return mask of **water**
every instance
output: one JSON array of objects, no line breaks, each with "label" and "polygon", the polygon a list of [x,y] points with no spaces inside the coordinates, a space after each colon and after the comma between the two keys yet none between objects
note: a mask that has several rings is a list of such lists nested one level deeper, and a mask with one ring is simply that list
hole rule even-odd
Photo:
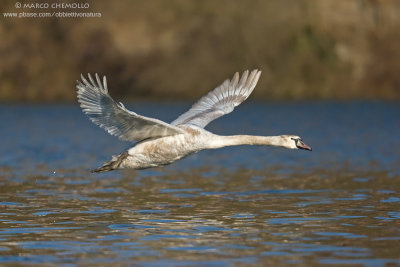
[{"label": "water", "polygon": [[[108,265],[178,266],[203,265],[217,266],[246,265],[324,265],[389,266],[400,265],[400,153],[400,106],[396,103],[313,103],[246,103],[231,114],[212,123],[208,129],[220,134],[257,134],[262,135],[297,134],[313,148],[313,152],[261,147],[235,147],[198,153],[167,167],[140,171],[122,171],[90,175],[89,170],[100,165],[112,156],[129,147],[129,143],[119,141],[91,123],[75,105],[1,105],[0,158],[0,264],[23,264]],[[158,103],[133,103],[136,112],[170,121],[190,105],[184,103],[166,104]]]}]

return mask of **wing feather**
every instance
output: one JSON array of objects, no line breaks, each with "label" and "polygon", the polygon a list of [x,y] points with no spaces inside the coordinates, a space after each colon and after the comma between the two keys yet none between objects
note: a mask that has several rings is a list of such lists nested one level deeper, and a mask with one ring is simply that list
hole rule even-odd
[{"label": "wing feather", "polygon": [[185,124],[197,126],[203,128],[212,121],[220,117],[233,111],[234,108],[247,99],[254,89],[262,73],[256,69],[252,71],[249,76],[249,71],[246,70],[239,79],[239,73],[236,72],[231,80],[227,79],[219,86],[204,96],[197,102],[186,112],[181,115],[170,124],[175,126]]},{"label": "wing feather", "polygon": [[83,111],[94,123],[103,128],[109,133],[118,137],[122,140],[126,140],[131,141],[135,140],[139,141],[144,139],[149,138],[173,135],[182,133],[182,130],[176,127],[157,119],[142,116],[126,109],[122,103],[115,102],[108,93],[107,82],[105,75],[103,78],[103,84],[97,74],[95,76],[96,82],[89,73],[88,77],[89,81],[81,74],[81,81],[77,81],[77,88],[78,100]]}]

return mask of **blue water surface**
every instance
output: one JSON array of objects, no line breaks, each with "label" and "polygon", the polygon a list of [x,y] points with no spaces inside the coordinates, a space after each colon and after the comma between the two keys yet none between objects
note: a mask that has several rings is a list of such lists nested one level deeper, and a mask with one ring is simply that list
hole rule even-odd
[{"label": "blue water surface", "polygon": [[[400,265],[399,252],[400,229],[399,186],[400,170],[400,104],[393,102],[250,102],[241,105],[234,112],[211,123],[206,129],[221,135],[241,134],[264,135],[294,134],[301,136],[304,142],[313,148],[313,152],[258,146],[241,146],[199,152],[169,166],[139,171],[117,171],[101,174],[91,174],[90,170],[130,147],[131,143],[118,140],[90,122],[77,105],[67,104],[0,104],[0,119],[3,123],[0,134],[0,264],[19,265],[31,264],[106,265],[113,264],[120,265],[161,266],[304,265],[383,266]],[[170,122],[190,107],[191,103],[134,102],[125,105],[137,113]]]}]

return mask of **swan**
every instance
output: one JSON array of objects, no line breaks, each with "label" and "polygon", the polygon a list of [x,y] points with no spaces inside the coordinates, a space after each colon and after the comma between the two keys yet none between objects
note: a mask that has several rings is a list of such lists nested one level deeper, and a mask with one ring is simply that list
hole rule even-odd
[{"label": "swan", "polygon": [[97,73],[94,80],[88,73],[89,82],[81,73],[81,81],[77,80],[77,92],[78,100],[83,111],[94,123],[103,128],[110,134],[118,137],[122,140],[137,142],[134,146],[117,156],[113,156],[111,160],[91,172],[104,172],[119,169],[143,169],[167,165],[187,156],[205,149],[215,149],[228,146],[247,145],[259,145],[283,147],[290,149],[298,149],[313,150],[305,144],[299,136],[293,135],[267,136],[257,136],[243,135],[223,136],[212,133],[204,129],[207,124],[216,119],[233,111],[235,107],[247,99],[255,87],[262,72],[256,69],[250,72],[246,70],[240,78],[237,71],[231,80],[227,79],[219,86],[201,98],[186,112],[181,115],[170,124],[157,119],[143,116],[129,110],[121,103],[115,102],[108,93],[106,77],[104,75],[102,83]]}]

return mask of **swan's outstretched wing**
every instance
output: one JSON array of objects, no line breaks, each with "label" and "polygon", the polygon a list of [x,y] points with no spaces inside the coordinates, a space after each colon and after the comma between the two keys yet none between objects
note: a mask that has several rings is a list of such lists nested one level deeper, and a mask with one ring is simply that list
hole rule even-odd
[{"label": "swan's outstretched wing", "polygon": [[220,117],[233,111],[234,108],[247,99],[255,87],[262,72],[256,69],[250,73],[246,70],[242,75],[239,82],[239,74],[235,73],[232,80],[227,79],[219,86],[204,96],[197,102],[185,113],[181,115],[170,124],[175,125],[188,124],[197,126],[203,128],[212,121]]},{"label": "swan's outstretched wing", "polygon": [[163,122],[159,120],[139,115],[126,109],[122,103],[115,102],[108,93],[106,78],[104,75],[102,84],[99,77],[96,73],[96,83],[89,73],[89,82],[81,75],[82,82],[78,81],[77,88],[78,100],[82,109],[89,117],[93,122],[103,128],[112,135],[118,136],[120,139],[132,141],[135,140],[139,141],[147,138],[173,135],[183,133],[180,129],[167,123]]}]

